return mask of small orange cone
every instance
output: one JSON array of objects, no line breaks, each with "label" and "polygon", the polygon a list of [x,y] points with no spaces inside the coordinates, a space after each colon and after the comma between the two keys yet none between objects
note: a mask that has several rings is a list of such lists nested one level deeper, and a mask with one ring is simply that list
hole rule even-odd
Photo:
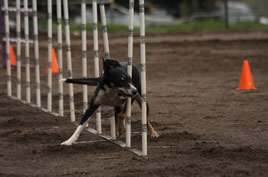
[{"label": "small orange cone", "polygon": [[[52,48],[52,73],[59,73],[59,68],[58,67],[56,53],[54,48]],[[47,64],[46,71],[47,73],[48,71],[48,66]]]},{"label": "small orange cone", "polygon": [[11,69],[15,69],[16,63],[16,58],[14,52],[13,46],[10,44],[10,59]]},{"label": "small orange cone", "polygon": [[241,75],[239,88],[236,89],[240,90],[243,90],[256,89],[254,84],[252,75],[249,64],[247,60],[246,59],[243,63],[243,66]]}]

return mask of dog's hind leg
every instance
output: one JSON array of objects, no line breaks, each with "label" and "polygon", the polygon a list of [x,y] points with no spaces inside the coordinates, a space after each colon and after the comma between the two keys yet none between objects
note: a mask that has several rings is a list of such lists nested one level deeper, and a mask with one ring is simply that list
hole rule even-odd
[{"label": "dog's hind leg", "polygon": [[121,136],[124,130],[124,126],[125,114],[122,110],[122,108],[118,107],[117,106],[114,110],[115,115],[116,131],[116,135],[117,137]]},{"label": "dog's hind leg", "polygon": [[91,115],[96,111],[99,106],[97,105],[90,104],[92,105],[88,108],[83,116],[79,125],[71,137],[67,140],[62,143],[61,144],[61,145],[70,146],[74,144],[77,140],[78,139],[80,134],[86,125]]},{"label": "dog's hind leg", "polygon": [[119,107],[115,107],[117,108],[114,108],[115,121],[115,125],[116,135],[118,137],[122,135],[125,129],[124,121],[126,117],[126,115],[123,110],[123,109]]},{"label": "dog's hind leg", "polygon": [[[156,138],[159,137],[159,134],[155,130],[153,127],[151,123],[149,120],[147,120],[147,128],[150,130],[151,136],[152,138]],[[147,118],[148,119],[148,118]]]},{"label": "dog's hind leg", "polygon": [[122,135],[125,129],[125,123],[126,117],[126,113],[122,112],[121,112],[118,117],[119,121],[119,128],[118,126],[119,132],[119,136]]},{"label": "dog's hind leg", "polygon": [[[160,136],[159,135],[155,129],[153,127],[149,119],[149,105],[146,101],[147,109],[147,127],[149,130],[152,138],[156,138]],[[141,99],[142,99],[140,95],[137,95],[135,98],[135,99],[139,105],[141,109],[142,105],[142,101]]]}]

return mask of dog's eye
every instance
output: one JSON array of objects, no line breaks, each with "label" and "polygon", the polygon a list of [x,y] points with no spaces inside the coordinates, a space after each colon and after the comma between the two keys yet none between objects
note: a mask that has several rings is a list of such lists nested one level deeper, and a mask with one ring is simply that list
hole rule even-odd
[{"label": "dog's eye", "polygon": [[122,77],[121,80],[124,81],[126,79]]}]

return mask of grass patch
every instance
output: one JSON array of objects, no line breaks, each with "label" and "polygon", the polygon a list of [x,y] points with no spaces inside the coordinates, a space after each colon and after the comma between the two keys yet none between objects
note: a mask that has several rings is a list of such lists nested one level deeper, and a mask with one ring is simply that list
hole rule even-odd
[{"label": "grass patch", "polygon": [[[124,25],[110,24],[108,26],[107,24],[108,31],[111,32],[115,32],[128,31],[128,26]],[[81,25],[75,24],[70,24],[70,30],[73,31],[81,31],[82,29],[81,30]],[[91,24],[87,24],[87,31],[92,31],[93,29],[93,25]],[[101,31],[102,29],[102,25],[100,24],[98,24],[98,31]],[[63,25],[64,27],[64,24]]]},{"label": "grass patch", "polygon": [[262,24],[257,21],[250,21],[246,22],[242,22],[232,25],[231,24],[231,29],[268,29],[268,25],[266,25]]},{"label": "grass patch", "polygon": [[[201,20],[203,21],[199,21],[191,23],[187,23],[175,25],[150,25],[146,27],[146,32],[166,32],[164,33],[171,32],[185,32],[206,31],[215,31],[226,30],[224,22],[215,20]],[[257,21],[251,21],[247,22],[243,22],[231,25],[230,26],[230,30],[234,29],[235,30],[240,29],[238,30],[247,29],[268,29],[268,25],[261,24]],[[128,30],[128,25],[108,24],[107,27],[108,28],[108,32],[127,32]],[[74,24],[70,23],[70,30],[74,32],[77,31],[81,32],[81,25],[79,24]],[[42,19],[39,23],[39,28],[42,29],[47,29],[47,21]],[[87,31],[91,31],[94,29],[93,28],[92,24],[87,24]],[[101,32],[102,28],[101,24],[98,24],[98,30]],[[57,30],[57,25],[53,23],[53,30]],[[139,31],[139,28],[135,26],[134,31],[137,32]],[[62,23],[64,29],[64,22],[63,24]]]},{"label": "grass patch", "polygon": [[[221,21],[209,20],[203,20],[205,21],[200,21],[192,23],[188,23],[177,25],[153,25],[147,26],[146,31],[149,32],[180,32],[178,31],[185,32],[189,32],[202,31],[206,30],[207,31],[213,30],[214,31],[226,30],[225,25],[225,23]],[[257,21],[250,21],[246,22],[243,22],[231,25],[230,26],[229,30],[236,29],[268,29],[268,25],[261,24]]]}]

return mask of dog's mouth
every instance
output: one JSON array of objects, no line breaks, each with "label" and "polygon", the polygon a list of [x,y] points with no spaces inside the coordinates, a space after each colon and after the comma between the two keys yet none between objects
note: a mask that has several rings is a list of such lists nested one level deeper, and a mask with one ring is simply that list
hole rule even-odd
[{"label": "dog's mouth", "polygon": [[130,89],[128,90],[123,89],[119,89],[118,94],[118,96],[126,97],[130,97],[134,98],[137,94],[137,91],[136,90],[134,91]]},{"label": "dog's mouth", "polygon": [[119,90],[118,95],[118,96],[129,97],[133,97],[135,95],[133,95],[121,90]]}]

